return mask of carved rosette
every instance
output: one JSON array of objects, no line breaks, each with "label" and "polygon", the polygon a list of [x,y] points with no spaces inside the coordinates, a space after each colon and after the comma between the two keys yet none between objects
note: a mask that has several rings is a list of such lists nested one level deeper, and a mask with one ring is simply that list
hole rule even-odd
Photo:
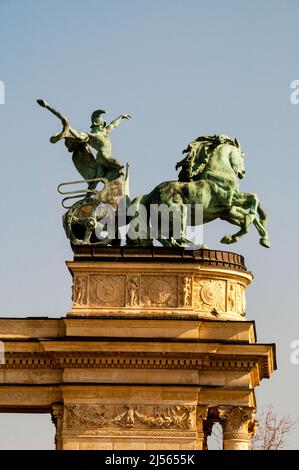
[{"label": "carved rosette", "polygon": [[89,277],[89,302],[90,306],[101,306],[120,307],[125,306],[126,290],[126,275],[102,274],[101,275],[95,274],[91,274]]},{"label": "carved rosette", "polygon": [[210,312],[218,314],[226,311],[226,285],[225,281],[220,280],[216,280],[204,279],[196,277],[194,280],[193,291],[193,305],[195,309],[206,312]]},{"label": "carved rosette", "polygon": [[166,275],[162,276],[156,275],[155,276],[149,275],[145,275],[141,277],[141,306],[146,307],[178,307],[178,295],[177,276],[173,275]]},{"label": "carved rosette", "polygon": [[114,406],[90,404],[65,404],[64,429],[74,430],[99,429],[127,429],[142,430],[151,429],[191,431],[196,431],[196,407],[187,405],[176,405],[167,407],[157,406],[124,405]]},{"label": "carved rosette", "polygon": [[224,442],[233,440],[249,442],[253,436],[256,429],[258,423],[254,419],[255,410],[253,408],[231,407],[219,407],[218,409],[220,421],[223,428],[223,438]]}]

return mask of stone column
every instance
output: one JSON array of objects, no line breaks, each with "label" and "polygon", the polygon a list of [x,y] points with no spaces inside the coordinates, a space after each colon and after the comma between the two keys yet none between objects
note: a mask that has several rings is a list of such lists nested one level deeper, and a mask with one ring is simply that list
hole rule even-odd
[{"label": "stone column", "polygon": [[63,450],[62,436],[63,422],[63,408],[64,408],[62,404],[56,404],[56,403],[52,405],[52,415],[51,413],[52,421],[56,427],[55,440],[55,446],[56,450]]},{"label": "stone column", "polygon": [[197,422],[196,423],[197,436],[196,445],[196,449],[199,450],[206,450],[206,444],[207,440],[206,431],[206,422],[208,414],[208,407],[205,405],[201,406],[197,406],[196,418]]},{"label": "stone column", "polygon": [[223,450],[250,450],[251,446],[251,441],[258,422],[254,420],[254,415],[255,411],[254,408],[246,408],[235,406],[236,407],[222,406],[218,407],[219,417],[223,430]]},{"label": "stone column", "polygon": [[207,440],[208,438],[212,433],[214,422],[212,419],[208,418],[203,423],[203,425],[204,437],[202,450],[208,450],[208,444]]}]

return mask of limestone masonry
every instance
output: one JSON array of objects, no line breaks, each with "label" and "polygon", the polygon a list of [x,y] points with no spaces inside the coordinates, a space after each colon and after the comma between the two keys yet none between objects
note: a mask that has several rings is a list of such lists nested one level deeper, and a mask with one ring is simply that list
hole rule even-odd
[{"label": "limestone masonry", "polygon": [[5,345],[5,363],[0,366],[0,412],[36,412],[51,413],[56,427],[56,449],[207,449],[207,439],[215,422],[220,422],[223,428],[224,449],[248,449],[257,424],[254,418],[256,404],[254,389],[263,378],[269,378],[276,366],[274,344],[257,344],[254,321],[246,321],[246,289],[254,276],[246,269],[242,256],[233,253],[209,250],[192,251],[181,248],[75,246],[74,260],[66,263],[73,277],[73,306],[64,318],[50,318],[0,319],[0,339]]}]

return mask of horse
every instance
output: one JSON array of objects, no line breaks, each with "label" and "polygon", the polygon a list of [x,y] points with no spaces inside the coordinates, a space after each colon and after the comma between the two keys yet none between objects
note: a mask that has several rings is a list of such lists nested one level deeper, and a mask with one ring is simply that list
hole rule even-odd
[{"label": "horse", "polygon": [[[226,136],[214,136],[206,138],[201,137],[191,143],[188,148],[192,149],[192,163],[195,169],[195,179],[190,181],[168,181],[160,183],[148,194],[136,197],[132,202],[134,209],[134,217],[131,217],[127,238],[127,245],[150,245],[154,242],[150,235],[151,217],[151,207],[163,205],[180,216],[180,230],[179,235],[174,233],[174,217],[169,217],[169,237],[163,236],[163,222],[159,219],[156,239],[164,246],[185,246],[189,241],[186,235],[187,225],[195,227],[195,211],[198,204],[202,204],[202,224],[207,223],[219,218],[239,227],[239,231],[231,235],[227,234],[221,239],[221,243],[230,244],[237,242],[244,235],[248,232],[251,224],[255,226],[260,236],[260,244],[265,247],[270,248],[269,236],[266,229],[267,221],[267,216],[260,204],[258,196],[252,193],[242,193],[239,189],[239,180],[245,176],[244,160],[245,156],[241,149],[239,142]],[[145,234],[142,239],[134,234],[137,225],[139,232]],[[190,162],[190,152],[183,162]],[[186,207],[191,207],[188,221]],[[132,225],[134,218],[138,220],[138,224]],[[204,148],[204,164],[201,157]],[[176,166],[183,166],[181,162]],[[147,216],[140,217],[141,213]]]}]

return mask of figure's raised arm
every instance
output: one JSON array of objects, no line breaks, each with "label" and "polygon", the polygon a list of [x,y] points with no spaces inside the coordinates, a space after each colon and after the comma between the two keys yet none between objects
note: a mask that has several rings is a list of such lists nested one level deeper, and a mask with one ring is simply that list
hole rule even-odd
[{"label": "figure's raised arm", "polygon": [[124,114],[122,115],[121,115],[112,121],[106,128],[107,132],[109,132],[120,124],[123,119],[130,119],[132,116],[129,114]]},{"label": "figure's raised arm", "polygon": [[38,98],[37,102],[40,106],[45,108],[46,109],[47,109],[58,118],[61,122],[63,126],[63,127],[62,131],[58,133],[51,136],[50,141],[51,143],[55,143],[64,138],[73,137],[74,137],[79,140],[86,142],[88,139],[88,135],[85,133],[79,133],[70,127],[69,120],[58,111],[43,100]]}]

